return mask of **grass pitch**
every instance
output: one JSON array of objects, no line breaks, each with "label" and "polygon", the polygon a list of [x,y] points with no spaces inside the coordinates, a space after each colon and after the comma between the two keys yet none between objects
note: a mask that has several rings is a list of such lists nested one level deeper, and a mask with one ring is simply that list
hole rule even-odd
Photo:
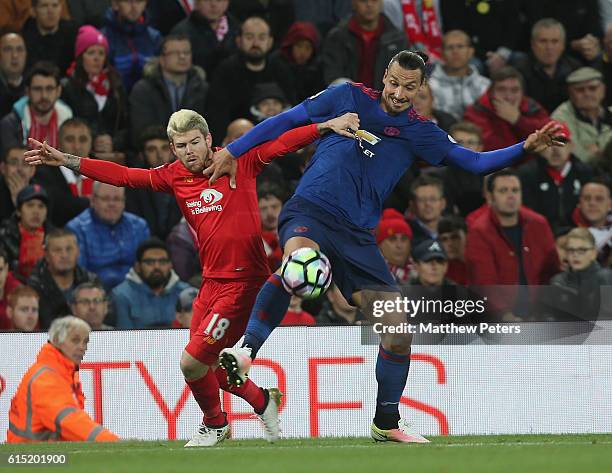
[{"label": "grass pitch", "polygon": [[[70,443],[50,443],[30,445],[0,445],[0,473],[52,472],[89,473],[155,473],[160,472],[228,473],[232,472],[249,473],[342,473],[379,472],[490,473],[494,472],[523,473],[612,473],[612,435],[541,435],[432,437],[432,444],[422,445],[377,444],[367,438],[330,438],[291,440],[283,440],[272,446],[262,441],[230,440],[215,448],[183,449],[184,441],[158,442],[144,442],[130,441],[102,444]],[[8,453],[64,453],[69,463],[64,466],[23,466],[7,465]]]}]

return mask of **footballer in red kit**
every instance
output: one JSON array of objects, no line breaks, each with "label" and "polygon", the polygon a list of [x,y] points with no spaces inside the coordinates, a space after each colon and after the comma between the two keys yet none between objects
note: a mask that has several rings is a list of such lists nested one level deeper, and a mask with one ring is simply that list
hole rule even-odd
[{"label": "footballer in red kit", "polygon": [[205,119],[193,110],[180,110],[171,116],[167,128],[171,149],[178,160],[152,169],[129,168],[114,163],[69,155],[30,138],[31,150],[24,154],[26,162],[33,165],[65,166],[90,178],[113,185],[149,189],[174,195],[186,220],[197,236],[203,280],[198,296],[194,302],[189,342],[182,355],[180,366],[186,381],[204,414],[202,424],[186,446],[214,446],[230,436],[226,414],[221,409],[219,388],[246,399],[263,423],[265,439],[272,442],[279,437],[278,409],[281,393],[276,389],[261,389],[250,380],[238,388],[229,384],[226,371],[218,365],[219,354],[224,348],[233,346],[243,334],[257,293],[270,274],[263,243],[256,188],[256,177],[273,159],[306,146],[328,131],[340,131],[357,125],[357,114],[349,113],[322,123],[309,125],[289,131],[274,140],[254,148],[236,161],[236,182],[227,177],[218,179],[213,186],[202,172],[213,161],[212,139]]}]

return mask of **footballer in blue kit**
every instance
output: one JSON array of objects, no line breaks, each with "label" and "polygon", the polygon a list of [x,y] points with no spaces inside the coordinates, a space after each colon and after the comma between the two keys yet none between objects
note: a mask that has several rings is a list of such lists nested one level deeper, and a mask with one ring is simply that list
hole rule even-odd
[{"label": "footballer in blue kit", "polygon": [[[371,317],[373,301],[393,301],[401,294],[377,246],[373,230],[378,224],[384,202],[400,178],[417,158],[436,166],[450,164],[481,174],[486,174],[513,164],[528,153],[539,152],[549,146],[564,144],[554,138],[560,127],[552,122],[531,134],[525,141],[504,149],[479,153],[463,148],[432,122],[418,115],[412,107],[412,100],[426,79],[426,55],[403,50],[391,60],[383,78],[384,90],[377,91],[352,83],[330,87],[280,115],[267,119],[216,155],[214,163],[204,174],[212,174],[211,183],[222,174],[233,173],[233,156],[239,156],[258,144],[276,137],[287,130],[304,124],[324,121],[346,113],[355,113],[354,122],[344,133],[326,135],[319,142],[315,153],[291,199],[285,204],[279,218],[279,235],[285,257],[302,246],[320,249],[331,262],[333,280],[348,301],[360,306],[364,314]],[[371,427],[371,435],[376,441],[427,442],[425,438],[410,429],[399,413],[399,402],[406,384],[410,361],[411,336],[407,334],[382,333],[376,366],[377,394],[375,415]],[[220,359],[235,384],[243,382],[251,360],[285,315],[291,297],[280,282],[280,270],[270,277],[259,293],[252,311],[242,347],[227,349]],[[381,318],[384,325],[398,325],[407,320],[404,312],[388,312]]]}]

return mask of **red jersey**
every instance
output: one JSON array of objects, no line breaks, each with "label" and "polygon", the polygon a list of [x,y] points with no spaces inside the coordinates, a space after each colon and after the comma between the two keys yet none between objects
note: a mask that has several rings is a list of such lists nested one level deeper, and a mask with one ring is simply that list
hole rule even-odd
[{"label": "red jersey", "polygon": [[221,177],[211,187],[208,177],[189,172],[179,160],[153,169],[141,169],[129,168],[108,162],[82,158],[80,172],[91,178],[114,185],[149,189],[174,194],[184,216],[197,235],[200,259],[204,278],[249,279],[265,276],[270,273],[264,248],[256,190],[256,177],[273,159],[301,148],[319,138],[318,127],[314,124],[288,131],[275,140],[262,144],[239,157],[237,162],[236,189],[230,189],[228,176]]}]

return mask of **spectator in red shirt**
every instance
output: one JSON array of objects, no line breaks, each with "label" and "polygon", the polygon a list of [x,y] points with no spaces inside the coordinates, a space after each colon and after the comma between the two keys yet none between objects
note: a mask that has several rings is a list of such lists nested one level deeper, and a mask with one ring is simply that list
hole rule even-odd
[{"label": "spectator in red shirt", "polygon": [[316,325],[315,318],[309,313],[302,308],[302,299],[296,296],[292,296],[289,307],[280,325],[283,326],[312,326]]},{"label": "spectator in red shirt", "polygon": [[11,328],[11,322],[7,315],[7,306],[8,294],[16,288],[20,286],[20,283],[9,270],[9,262],[7,254],[4,248],[0,247],[0,330],[6,330]]},{"label": "spectator in red shirt", "polygon": [[517,142],[526,139],[528,135],[546,124],[550,119],[549,115],[541,105],[531,98],[524,95],[524,81],[522,75],[514,68],[508,66],[503,68],[491,75],[492,83],[488,91],[473,105],[467,108],[464,119],[478,125],[483,131],[484,151],[511,146]]},{"label": "spectator in red shirt", "polygon": [[454,216],[442,217],[438,225],[438,239],[442,246],[448,258],[448,269],[446,275],[448,279],[457,284],[463,285],[467,285],[467,268],[465,260],[465,249],[467,228],[462,218]]},{"label": "spectator in red shirt", "polygon": [[258,186],[257,192],[258,196],[258,203],[261,221],[262,231],[262,235],[268,263],[272,272],[276,271],[280,266],[283,255],[278,236],[278,220],[283,204],[284,196],[280,187],[267,183]]},{"label": "spectator in red shirt", "polygon": [[[514,316],[528,316],[531,295],[527,286],[547,284],[552,276],[559,272],[559,261],[552,232],[549,225],[543,216],[521,206],[521,183],[516,172],[512,170],[503,170],[491,175],[487,182],[487,199],[489,206],[471,225],[467,234],[465,255],[468,271],[468,284],[478,286],[498,286],[513,285],[505,290],[498,287],[490,290],[489,301],[489,308],[502,313],[505,318],[512,320]],[[520,284],[520,288],[513,287]]]}]

